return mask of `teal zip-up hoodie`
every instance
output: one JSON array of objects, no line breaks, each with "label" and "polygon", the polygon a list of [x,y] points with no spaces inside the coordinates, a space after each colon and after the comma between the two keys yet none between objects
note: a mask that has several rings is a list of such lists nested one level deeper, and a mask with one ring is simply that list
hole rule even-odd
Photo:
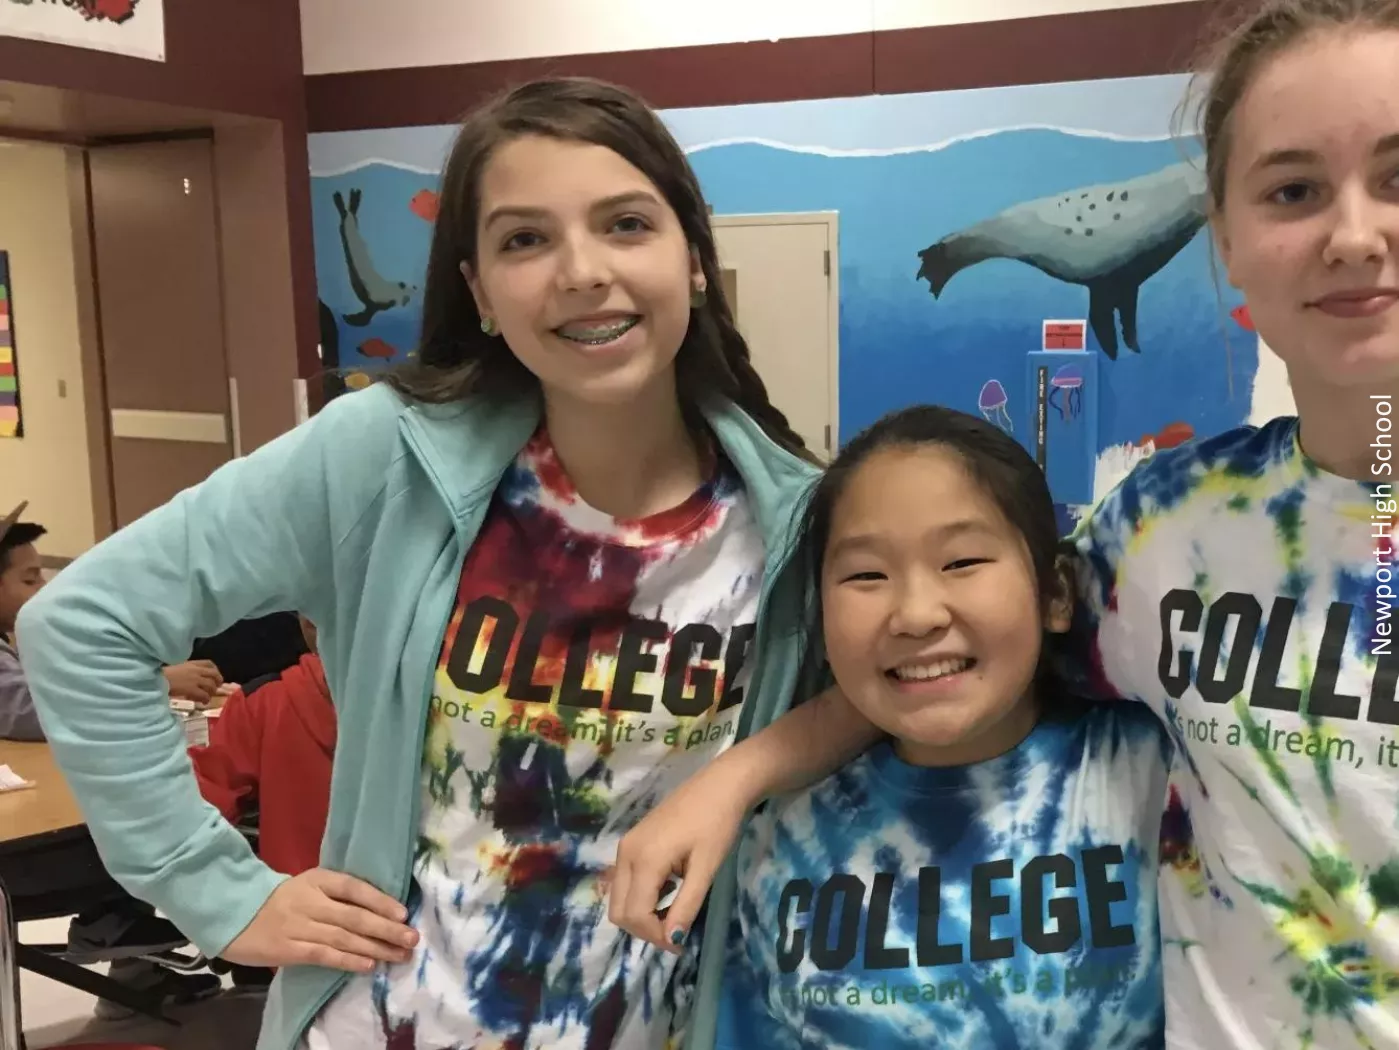
[{"label": "teal zip-up hoodie", "polygon": [[[158,668],[186,659],[196,638],[214,635],[238,620],[289,609],[314,621],[339,720],[330,811],[321,857],[323,866],[355,875],[405,902],[418,823],[422,753],[431,682],[464,562],[502,475],[540,423],[537,401],[429,406],[407,403],[385,386],[338,398],[307,423],[212,476],[78,558],[23,608],[18,625],[25,667],[45,731],[109,870],[129,891],[160,909],[207,955],[216,956],[243,931],[282,879],[255,858],[242,836],[199,796],[182,734],[169,709]],[[799,505],[816,469],[775,445],[748,416],[727,402],[706,409],[707,422],[741,477],[765,542],[766,560],[752,681],[740,723],[740,736],[769,723],[792,701],[800,664],[799,588],[783,573]],[[258,1050],[289,1050],[347,975],[311,966],[283,969],[269,994]],[[711,894],[691,1050],[711,1048],[733,887],[730,863]]]}]

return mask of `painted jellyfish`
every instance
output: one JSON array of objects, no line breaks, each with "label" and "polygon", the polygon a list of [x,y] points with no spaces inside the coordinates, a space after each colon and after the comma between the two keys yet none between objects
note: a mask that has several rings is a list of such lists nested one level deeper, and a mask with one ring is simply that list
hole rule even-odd
[{"label": "painted jellyfish", "polygon": [[1013,433],[1013,423],[1007,411],[1008,396],[999,380],[989,379],[983,386],[980,392],[978,406],[984,418],[998,427],[1008,434]]},{"label": "painted jellyfish", "polygon": [[1049,403],[1055,407],[1062,419],[1072,419],[1082,411],[1082,387],[1084,381],[1081,368],[1076,365],[1066,364],[1055,371],[1050,380]]}]

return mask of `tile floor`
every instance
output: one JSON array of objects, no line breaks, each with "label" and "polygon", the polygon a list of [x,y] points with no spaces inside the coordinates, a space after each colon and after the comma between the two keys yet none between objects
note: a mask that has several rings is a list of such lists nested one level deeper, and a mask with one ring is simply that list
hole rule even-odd
[{"label": "tile floor", "polygon": [[[21,974],[21,1008],[28,1050],[43,1050],[72,1043],[132,1042],[147,1043],[161,1050],[254,1050],[263,1004],[262,997],[230,993],[171,1014],[181,1022],[178,1027],[143,1018],[111,1022],[96,1021],[92,1015],[95,1000],[86,994],[23,970]],[[55,943],[67,935],[67,919],[20,924],[20,940],[32,943]]]}]

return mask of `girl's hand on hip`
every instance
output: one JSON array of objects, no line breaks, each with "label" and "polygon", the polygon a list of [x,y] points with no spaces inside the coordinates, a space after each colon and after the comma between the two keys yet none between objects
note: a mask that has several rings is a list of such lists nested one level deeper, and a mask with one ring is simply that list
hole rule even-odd
[{"label": "girl's hand on hip", "polygon": [[221,957],[239,965],[277,968],[296,965],[311,965],[357,973],[370,973],[378,963],[401,963],[410,960],[418,940],[417,932],[405,924],[407,912],[399,902],[368,883],[347,874],[314,868],[286,881],[274,891],[246,929],[227,948]]}]

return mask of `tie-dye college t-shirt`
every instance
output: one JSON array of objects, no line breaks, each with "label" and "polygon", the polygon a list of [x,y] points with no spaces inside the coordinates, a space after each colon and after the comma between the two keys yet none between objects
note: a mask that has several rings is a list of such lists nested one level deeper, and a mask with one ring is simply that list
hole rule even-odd
[{"label": "tie-dye college t-shirt", "polygon": [[322,1014],[307,1039],[312,1050],[499,1048],[514,1050],[657,1050],[678,1041],[693,983],[695,961],[648,948],[608,922],[606,888],[599,877],[614,863],[618,841],[655,803],[734,740],[746,684],[764,560],[764,544],[735,471],[721,460],[708,482],[683,505],[642,521],[617,521],[580,501],[542,432],[505,475],[466,563],[436,676],[423,765],[421,828],[408,921],[422,934],[413,961],[352,980]]},{"label": "tie-dye college t-shirt", "polygon": [[962,767],[920,768],[903,762],[883,743],[817,786],[777,802],[751,822],[740,846],[738,904],[721,1009],[718,1050],[1111,1050],[1147,1050],[1165,1045],[1157,908],[1158,840],[1170,744],[1155,717],[1136,705],[1065,701],[1016,748],[993,760]]},{"label": "tie-dye college t-shirt", "polygon": [[1167,723],[1178,746],[1163,840],[1162,925],[1168,1025],[1172,1050],[1364,1050],[1399,1047],[1399,706],[1394,695],[1399,662],[1389,643],[1389,609],[1377,589],[1388,570],[1387,490],[1325,473],[1301,451],[1294,417],[1155,455],[1098,506],[1079,538],[1091,629],[1096,628],[1096,660],[1113,692],[1145,701]]}]

